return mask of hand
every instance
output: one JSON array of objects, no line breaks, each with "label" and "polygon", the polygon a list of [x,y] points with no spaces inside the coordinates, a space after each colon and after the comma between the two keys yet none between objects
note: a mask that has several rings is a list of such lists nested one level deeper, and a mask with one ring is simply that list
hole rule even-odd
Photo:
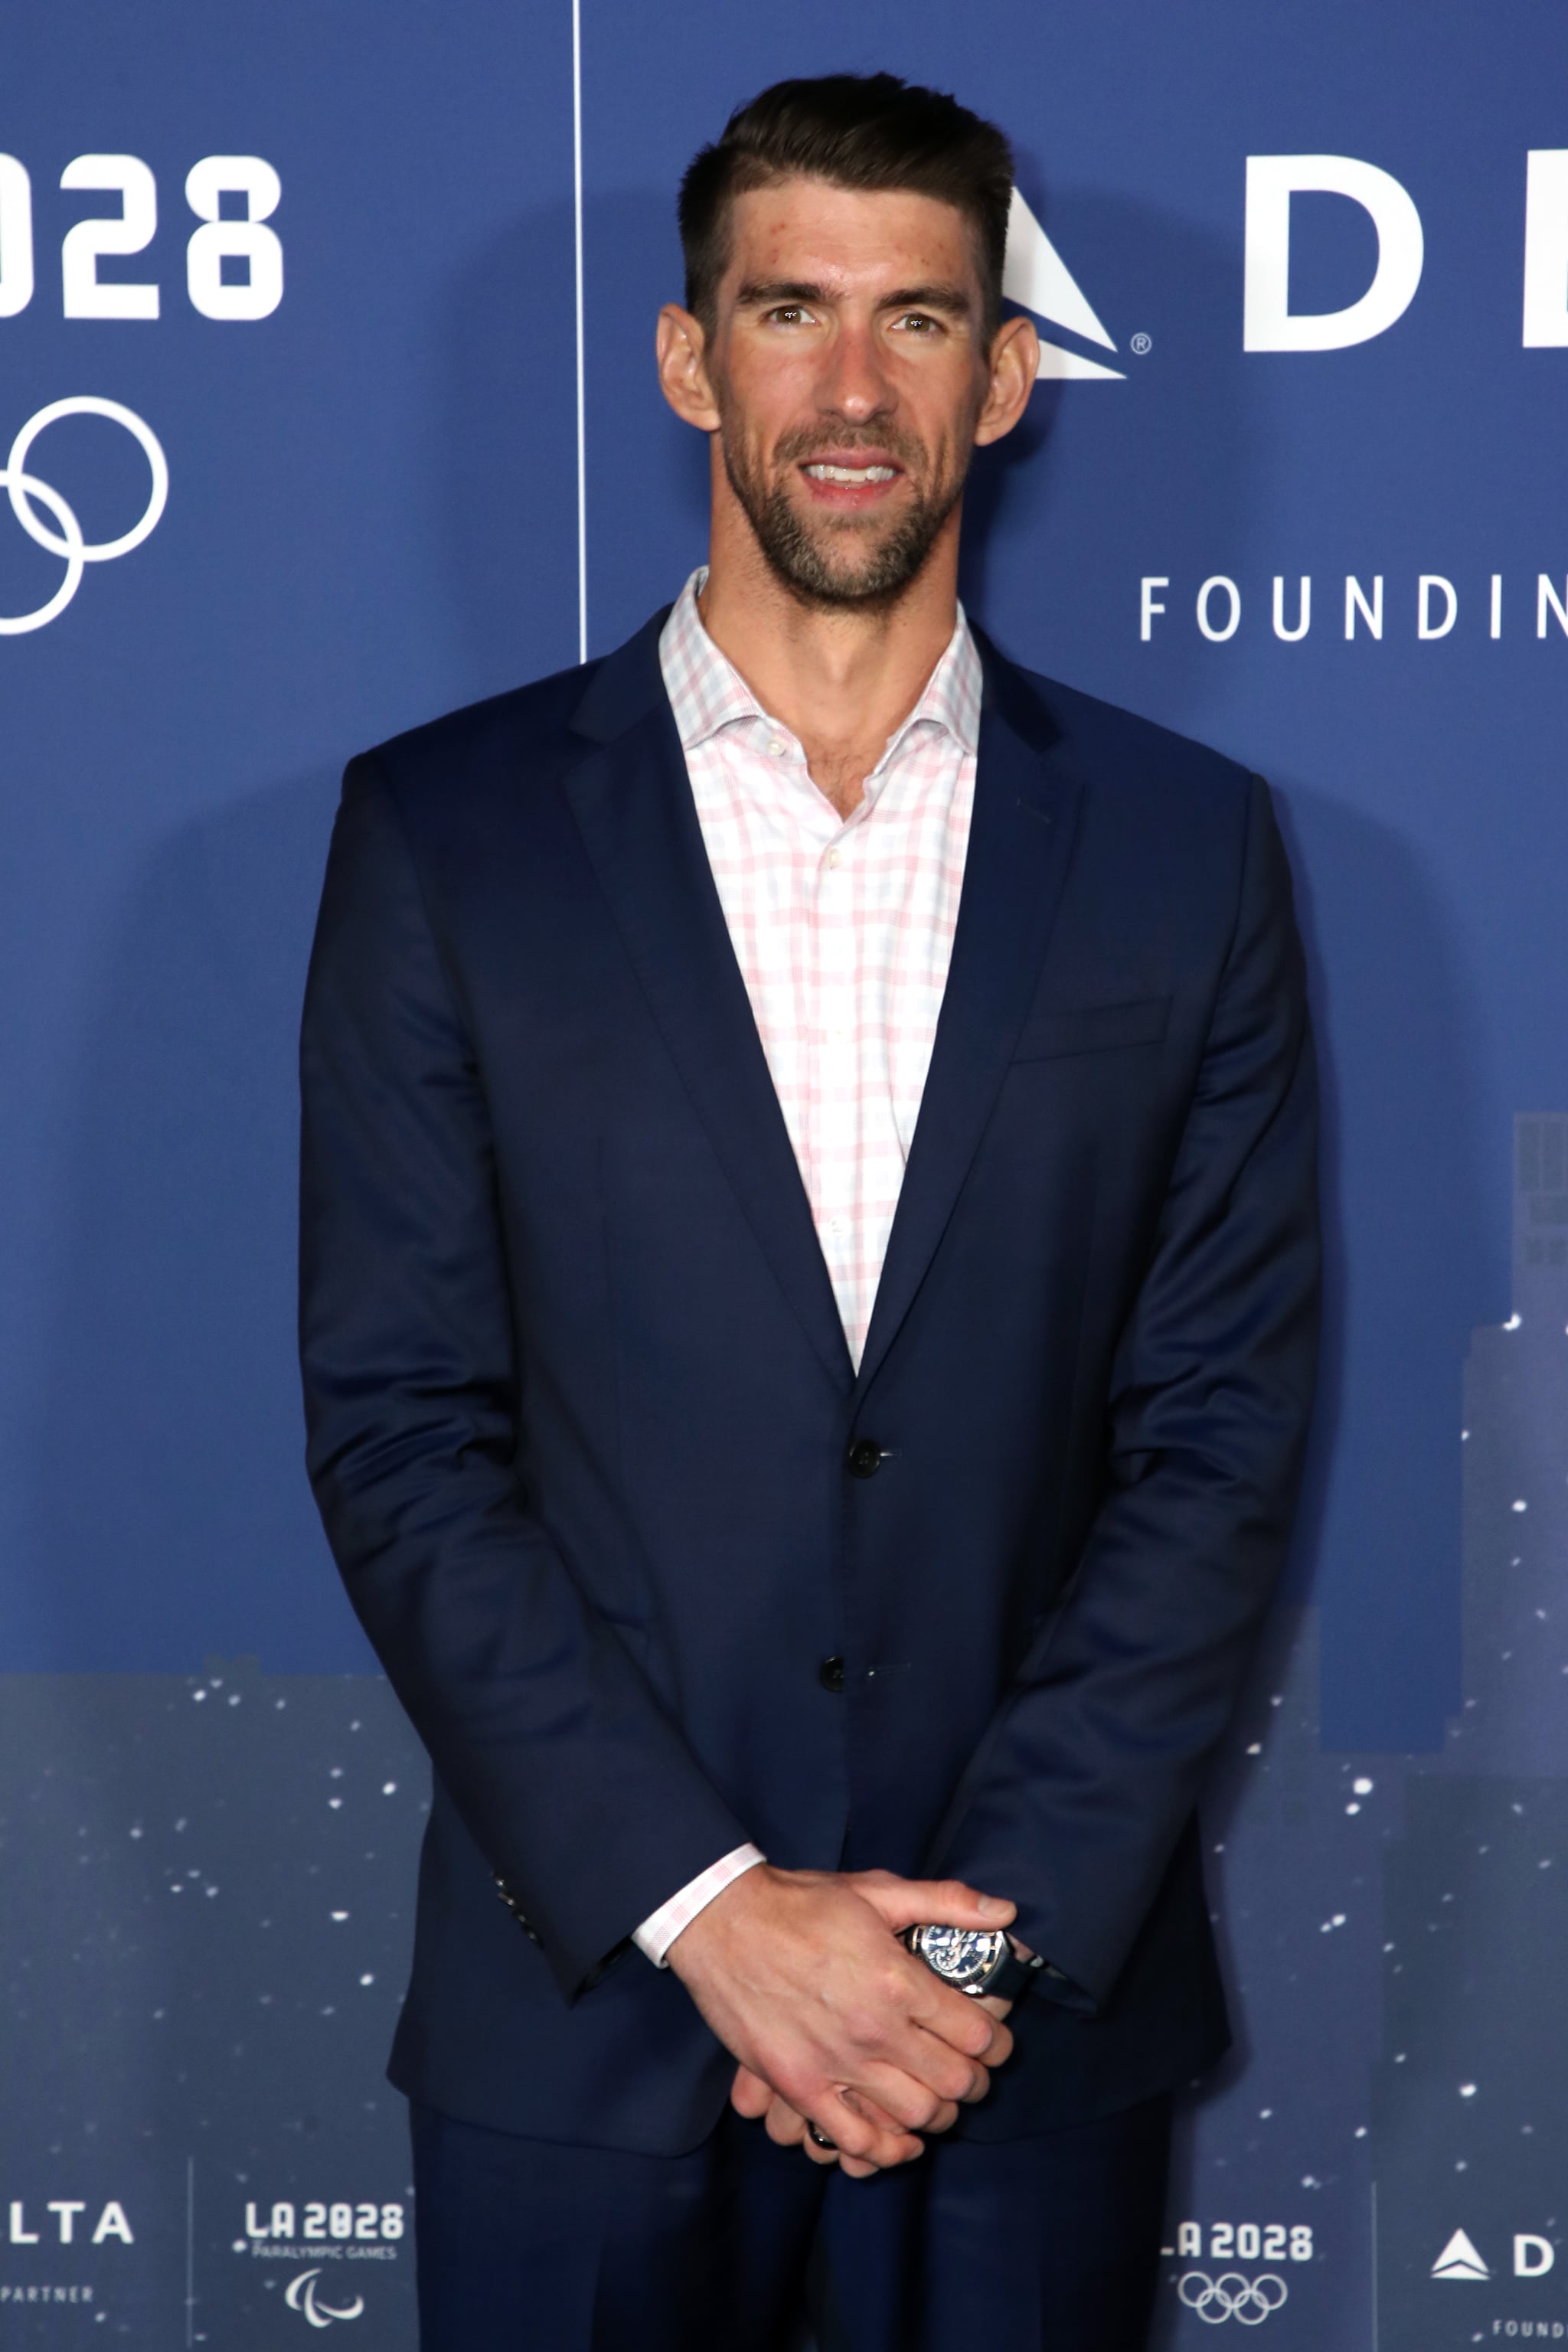
[{"label": "hand", "polygon": [[[850,2155],[839,2147],[824,2147],[811,2137],[805,2117],[744,2064],[737,2065],[730,2096],[734,2111],[749,2119],[761,2119],[769,2137],[781,2147],[799,2147],[810,2162],[825,2168],[837,2165],[851,2179],[871,2178],[884,2167],[884,2161],[900,2162],[911,2160],[902,2152],[912,2137],[879,2107],[857,2098],[864,2120],[884,2137],[886,2153],[879,2144],[877,2161]],[[917,2143],[916,2153],[923,2152],[923,2143]],[[948,2102],[955,2117],[957,2106]]]},{"label": "hand", "polygon": [[[731,2094],[731,2104],[742,2116],[763,2119],[769,2137],[781,2146],[801,2146],[809,2159],[823,2167],[837,2163],[849,2178],[870,2178],[881,2166],[836,2151],[823,2149],[811,2138],[804,2117],[744,2064],[738,2066]],[[974,2004],[1000,2021],[1006,2017],[1014,2003],[997,1996],[982,1996]],[[890,2117],[868,2108],[868,2119],[896,2137],[899,2129]],[[955,2105],[944,2119],[926,2127],[930,2130],[946,2129],[956,2117]],[[1030,1948],[1015,1937],[1015,1948],[1023,1958],[1033,1958]]]},{"label": "hand", "polygon": [[[885,1872],[842,1874],[783,1871],[763,1864],[745,1873],[701,1912],[670,1947],[668,1958],[715,2033],[769,2099],[763,2106],[737,2076],[744,2113],[770,2115],[774,2094],[801,2126],[808,2116],[850,2163],[875,2168],[911,2159],[922,2151],[917,2132],[948,2128],[961,2102],[984,2096],[991,2066],[1002,2063],[1013,2046],[1006,2024],[942,1981],[895,1939],[900,1929],[927,1919],[976,1928],[1005,1926],[1015,1906],[955,1882],[910,1882]],[[782,2110],[769,2130],[795,2132]]]}]

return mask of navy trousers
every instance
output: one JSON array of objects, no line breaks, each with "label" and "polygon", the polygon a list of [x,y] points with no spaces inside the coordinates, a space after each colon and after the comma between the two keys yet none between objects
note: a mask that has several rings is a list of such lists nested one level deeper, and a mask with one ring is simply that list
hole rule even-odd
[{"label": "navy trousers", "polygon": [[942,2352],[989,2343],[1008,2352],[1143,2352],[1156,2281],[1170,2137],[1170,2100],[1163,2096],[1110,2117],[1006,2145],[937,2137],[917,2162],[859,2183],[818,2168],[729,2112],[700,2149],[674,2158],[530,2141],[414,2108],[416,2234],[422,2352]]}]

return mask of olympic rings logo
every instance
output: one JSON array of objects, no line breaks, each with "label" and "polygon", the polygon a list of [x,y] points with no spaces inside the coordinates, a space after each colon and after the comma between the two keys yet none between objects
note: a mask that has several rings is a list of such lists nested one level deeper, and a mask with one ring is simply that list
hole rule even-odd
[{"label": "olympic rings logo", "polygon": [[1228,2272],[1213,2280],[1201,2271],[1187,2272],[1178,2283],[1179,2300],[1206,2323],[1216,2326],[1234,2316],[1242,2326],[1256,2326],[1284,2305],[1289,2296],[1286,2282],[1276,2273],[1265,2273],[1249,2282],[1241,2273]]},{"label": "olympic rings logo", "polygon": [[[37,412],[16,435],[0,478],[16,520],[39,546],[66,561],[65,578],[47,604],[19,616],[0,616],[0,635],[18,635],[44,627],[66,609],[79,590],[87,563],[109,562],[129,553],[149,537],[163,515],[170,486],[166,457],[154,433],[138,415],[116,402],[87,394],[58,400]],[[151,494],[139,522],[115,540],[88,543],[75,513],[58,491],[26,470],[26,459],[37,436],[55,422],[72,415],[98,415],[124,427],[143,450],[151,470]],[[58,530],[38,514],[34,500],[47,509]]]}]

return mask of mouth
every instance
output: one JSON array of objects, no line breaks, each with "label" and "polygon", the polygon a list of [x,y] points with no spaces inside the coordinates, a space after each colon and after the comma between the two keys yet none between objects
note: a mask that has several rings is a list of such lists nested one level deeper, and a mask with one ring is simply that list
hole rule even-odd
[{"label": "mouth", "polygon": [[815,480],[856,487],[893,480],[898,469],[891,466],[878,464],[858,467],[825,462],[816,462],[805,466],[803,469],[809,478]]},{"label": "mouth", "polygon": [[846,516],[870,511],[887,501],[903,478],[904,468],[886,451],[848,449],[817,454],[799,465],[810,502],[816,508]]}]

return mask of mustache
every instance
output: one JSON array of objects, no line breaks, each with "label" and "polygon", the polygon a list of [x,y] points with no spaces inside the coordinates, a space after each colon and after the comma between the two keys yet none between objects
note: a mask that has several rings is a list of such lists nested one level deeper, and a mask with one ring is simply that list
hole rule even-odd
[{"label": "mustache", "polygon": [[910,472],[924,471],[929,466],[929,454],[923,443],[916,436],[895,425],[877,427],[801,427],[783,436],[773,448],[773,461],[781,466],[807,462],[826,452],[842,453],[865,449],[890,456]]}]

